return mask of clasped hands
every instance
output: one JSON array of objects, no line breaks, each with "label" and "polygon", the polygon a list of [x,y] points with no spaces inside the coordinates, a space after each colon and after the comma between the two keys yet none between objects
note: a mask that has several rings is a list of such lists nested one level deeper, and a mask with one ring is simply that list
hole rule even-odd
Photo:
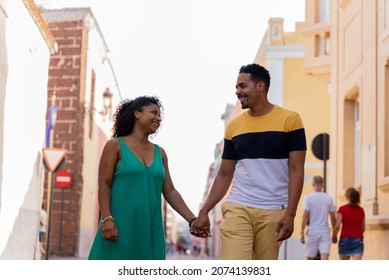
[{"label": "clasped hands", "polygon": [[190,231],[191,234],[197,237],[205,238],[207,237],[211,237],[210,230],[210,222],[208,216],[204,214],[199,214],[199,215],[192,223],[189,231]]},{"label": "clasped hands", "polygon": [[[204,238],[211,237],[210,230],[210,222],[207,214],[200,214],[192,223],[190,228],[190,232],[193,236]],[[294,230],[294,218],[289,217],[288,215],[284,215],[278,223],[277,226],[276,233],[275,233],[278,237],[277,241],[282,241],[288,239],[292,234]]]}]

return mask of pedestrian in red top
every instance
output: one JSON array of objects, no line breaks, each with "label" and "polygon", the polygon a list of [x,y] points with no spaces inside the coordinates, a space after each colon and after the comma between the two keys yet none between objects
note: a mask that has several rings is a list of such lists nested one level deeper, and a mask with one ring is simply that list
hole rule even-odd
[{"label": "pedestrian in red top", "polygon": [[340,207],[337,214],[336,223],[333,230],[332,241],[334,243],[338,242],[337,235],[341,226],[341,232],[338,247],[338,251],[340,260],[350,260],[351,257],[354,260],[361,260],[363,255],[364,247],[363,235],[365,230],[365,214],[363,208],[359,206],[360,200],[360,193],[353,187],[347,189],[345,195],[348,201],[348,203]]}]

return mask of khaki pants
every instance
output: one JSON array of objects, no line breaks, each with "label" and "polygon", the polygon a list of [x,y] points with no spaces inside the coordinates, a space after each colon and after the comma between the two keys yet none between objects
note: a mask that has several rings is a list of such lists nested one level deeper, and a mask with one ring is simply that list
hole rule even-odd
[{"label": "khaki pants", "polygon": [[274,210],[267,210],[248,207],[233,203],[225,202],[222,207],[223,220],[221,224],[221,238],[222,242],[220,258],[227,260],[277,260],[278,254],[282,241],[277,241],[277,236],[275,235],[277,224],[286,211],[286,209]]}]

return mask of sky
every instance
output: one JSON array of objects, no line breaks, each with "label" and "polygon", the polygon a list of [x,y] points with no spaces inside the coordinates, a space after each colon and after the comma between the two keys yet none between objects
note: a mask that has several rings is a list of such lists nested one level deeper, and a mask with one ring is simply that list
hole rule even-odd
[{"label": "sky", "polygon": [[48,8],[71,7],[90,7],[101,30],[110,51],[109,56],[113,66],[123,98],[134,98],[141,95],[154,95],[159,97],[164,107],[164,114],[162,126],[152,141],[164,148],[168,156],[170,173],[175,186],[193,212],[197,215],[206,185],[209,167],[214,160],[214,151],[217,143],[223,139],[225,125],[221,119],[228,103],[236,104],[235,84],[240,66],[253,62],[268,25],[268,20],[273,17],[284,18],[284,31],[294,31],[295,22],[303,22],[305,17],[305,0],[132,0],[38,0]]}]

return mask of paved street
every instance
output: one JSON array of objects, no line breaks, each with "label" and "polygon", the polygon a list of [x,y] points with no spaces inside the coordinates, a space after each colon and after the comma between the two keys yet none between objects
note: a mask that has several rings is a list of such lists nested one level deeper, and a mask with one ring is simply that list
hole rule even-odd
[{"label": "paved street", "polygon": [[[166,257],[167,260],[213,260],[216,258],[212,258],[207,256],[200,256],[188,255],[173,253],[175,254],[168,254]],[[49,260],[86,260],[86,258],[71,257],[67,256],[62,257],[58,256],[51,256]]]},{"label": "paved street", "polygon": [[173,253],[175,254],[168,254],[166,257],[167,260],[213,260],[216,258],[212,258],[207,256],[200,256],[188,255]]}]

